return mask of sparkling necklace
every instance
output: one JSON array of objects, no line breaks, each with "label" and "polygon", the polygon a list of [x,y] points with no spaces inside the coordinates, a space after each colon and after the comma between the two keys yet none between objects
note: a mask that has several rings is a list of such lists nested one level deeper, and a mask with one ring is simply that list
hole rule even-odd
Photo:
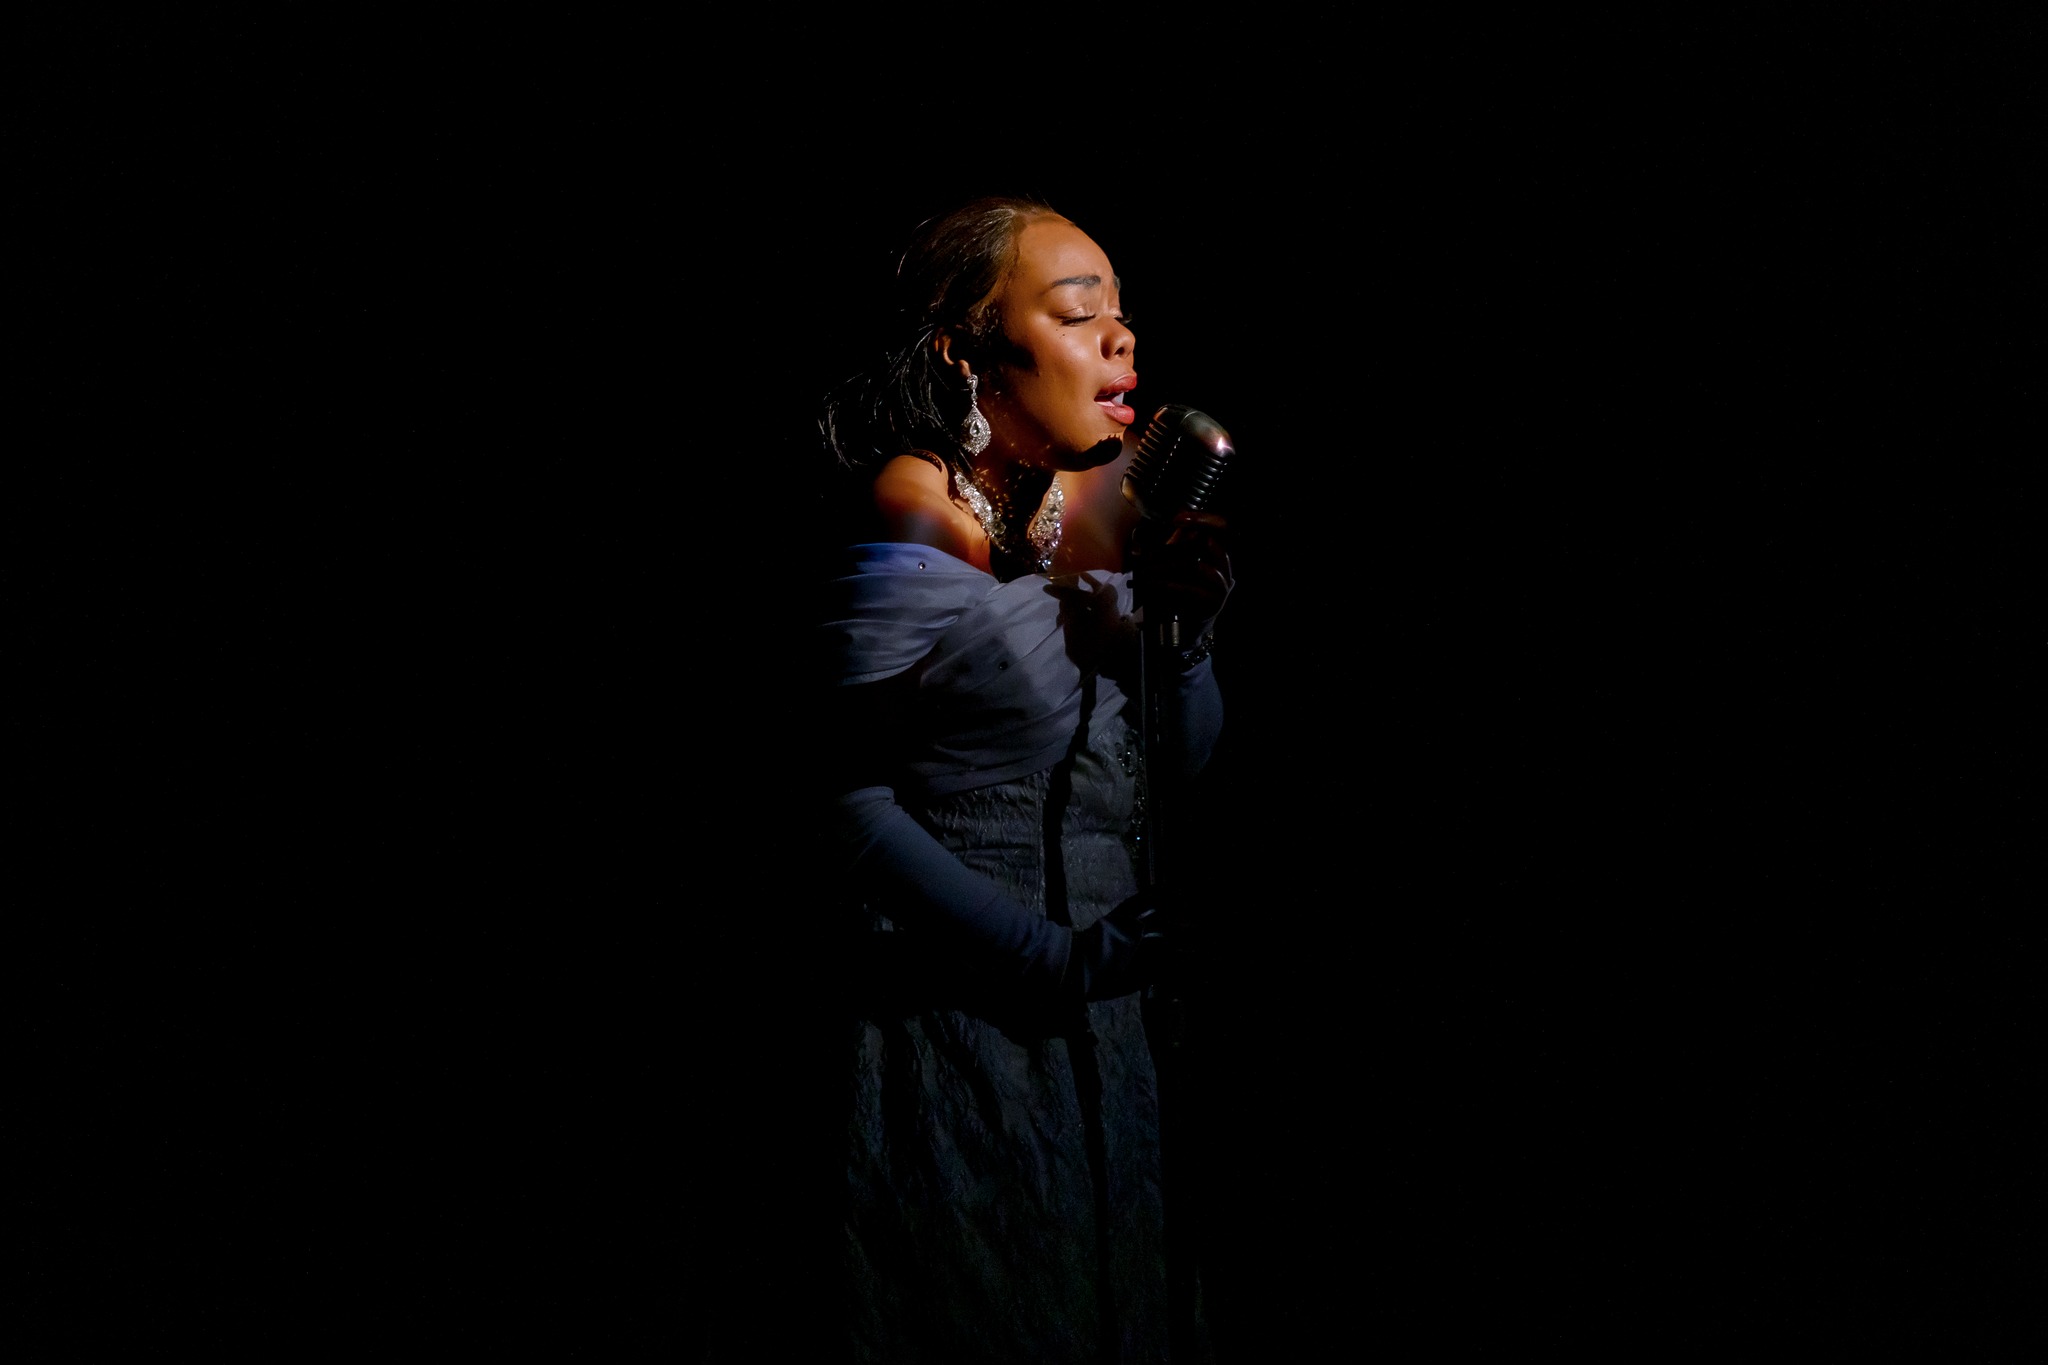
[{"label": "sparkling necklace", "polygon": [[1015,545],[1012,537],[979,487],[964,474],[957,474],[955,479],[960,498],[978,518],[993,549],[1012,559],[1021,559],[1033,565],[1037,572],[1049,572],[1063,529],[1064,492],[1062,482],[1055,476],[1038,511],[1029,524],[1025,534],[1029,549]]}]

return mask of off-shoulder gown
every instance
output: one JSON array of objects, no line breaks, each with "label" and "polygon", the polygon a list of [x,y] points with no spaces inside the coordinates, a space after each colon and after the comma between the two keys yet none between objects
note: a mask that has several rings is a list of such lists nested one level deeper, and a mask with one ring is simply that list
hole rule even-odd
[{"label": "off-shoulder gown", "polygon": [[[1138,997],[1046,1004],[1045,981],[991,992],[951,972],[943,935],[927,932],[931,911],[903,914],[888,878],[950,854],[941,882],[971,895],[976,876],[1041,920],[1082,929],[1135,893],[1147,774],[1135,698],[1136,629],[1128,574],[1030,575],[1006,582],[927,546],[856,545],[829,587],[822,629],[832,686],[844,694],[892,681],[901,700],[885,736],[859,735],[868,758],[833,794],[834,850],[860,940],[913,951],[853,953],[855,991],[844,1248],[855,1358],[893,1363],[1148,1361],[1165,1359],[1167,1308],[1159,1167],[1157,1083]],[[1191,771],[1204,760],[1222,715],[1209,662],[1177,677],[1173,700],[1184,718],[1182,753],[1149,757]]]}]

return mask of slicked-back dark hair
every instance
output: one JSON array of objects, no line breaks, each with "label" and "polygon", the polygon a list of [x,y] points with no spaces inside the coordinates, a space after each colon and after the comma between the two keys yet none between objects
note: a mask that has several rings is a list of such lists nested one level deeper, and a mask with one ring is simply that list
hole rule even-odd
[{"label": "slicked-back dark hair", "polygon": [[1002,322],[994,296],[1016,260],[1022,227],[1037,219],[1063,217],[1045,203],[1032,197],[1003,196],[979,198],[919,224],[899,259],[881,356],[866,368],[834,389],[826,398],[820,424],[825,443],[843,470],[871,471],[896,455],[921,450],[936,453],[958,472],[967,472],[966,457],[957,444],[968,401],[967,388],[937,354],[933,339],[944,330],[955,333],[954,357],[968,359],[978,374],[1002,354]]}]

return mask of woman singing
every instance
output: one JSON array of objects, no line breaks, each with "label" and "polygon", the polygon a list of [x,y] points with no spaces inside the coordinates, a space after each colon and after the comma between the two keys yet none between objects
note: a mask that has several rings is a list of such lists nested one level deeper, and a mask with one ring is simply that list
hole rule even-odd
[{"label": "woman singing", "polygon": [[[1144,521],[1127,566],[1128,506],[1091,497],[1134,422],[1135,340],[1110,260],[1082,229],[1037,201],[985,198],[921,225],[901,258],[883,358],[827,400],[824,436],[849,485],[832,539],[839,550],[822,615],[830,866],[850,908],[843,971],[856,1013],[845,1248],[854,1356],[877,1361],[1147,1362],[1166,1359],[1168,1320],[1155,1072],[1139,994],[1172,960],[1171,908],[1139,876],[1147,788],[1194,775],[1214,744],[1222,713],[1207,642],[1231,583],[1219,518],[1184,513],[1160,528]],[[1158,692],[1177,715],[1175,752],[1146,752],[1141,737],[1133,572],[1149,612],[1169,611],[1193,625],[1181,650],[1146,664],[1171,678]],[[1201,1358],[1197,1343],[1175,1341],[1176,1360]]]}]

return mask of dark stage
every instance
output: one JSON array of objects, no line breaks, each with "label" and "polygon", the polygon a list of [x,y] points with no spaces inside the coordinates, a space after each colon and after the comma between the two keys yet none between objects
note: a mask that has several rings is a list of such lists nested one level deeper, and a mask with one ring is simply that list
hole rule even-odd
[{"label": "dark stage", "polygon": [[816,396],[845,373],[906,231],[968,192],[1038,193],[1096,236],[1117,266],[1141,343],[1139,404],[1192,403],[1230,427],[1238,587],[1219,635],[1230,726],[1203,788],[1200,916],[1219,967],[1194,1011],[1180,1126],[1212,1328],[1226,1361],[1526,1356],[1985,1359],[2034,1323],[2043,1266],[2038,916],[2038,528],[2020,412],[2039,413],[2039,258],[2021,203],[2038,186],[2039,81],[2016,70],[2014,32],[1900,19],[1794,32],[1351,29],[1332,19],[982,48],[974,99],[928,76],[950,39],[854,65],[845,34],[794,27],[755,47],[684,34],[414,35],[223,31],[211,46],[143,28],[98,35],[39,162],[51,259],[85,262],[40,286],[76,436],[47,449],[58,488],[29,577],[37,887],[16,914],[57,930],[11,956],[28,1074],[14,1226],[32,1261],[11,1313],[87,1358],[118,1342],[276,1359],[387,1350],[564,1359],[831,1360],[836,1067],[795,788],[806,772],[803,614]]}]

